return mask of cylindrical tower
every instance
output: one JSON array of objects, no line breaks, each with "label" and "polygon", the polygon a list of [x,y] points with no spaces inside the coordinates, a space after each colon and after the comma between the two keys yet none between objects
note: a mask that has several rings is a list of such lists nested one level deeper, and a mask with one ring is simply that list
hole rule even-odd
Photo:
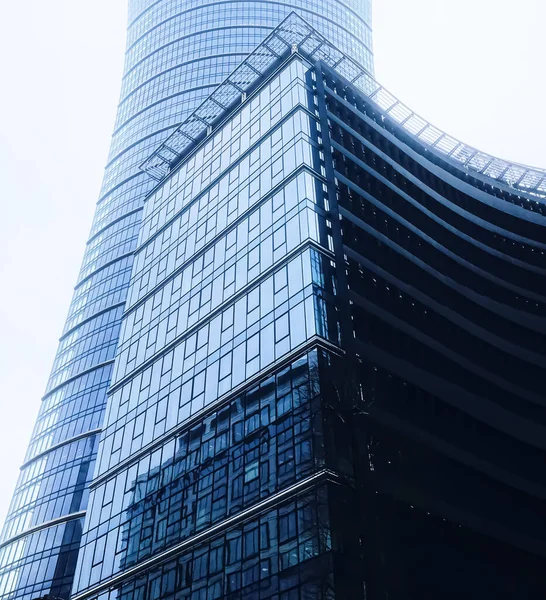
[{"label": "cylindrical tower", "polygon": [[91,480],[111,372],[144,199],[154,182],[139,170],[139,165],[214,89],[292,9],[371,72],[373,68],[371,44],[371,0],[227,0],[208,2],[201,0],[130,0],[125,69],[117,118],[103,184],[75,292],[46,391],[0,541],[0,599],[28,600],[47,594],[67,599],[70,593],[87,501],[87,485]]}]

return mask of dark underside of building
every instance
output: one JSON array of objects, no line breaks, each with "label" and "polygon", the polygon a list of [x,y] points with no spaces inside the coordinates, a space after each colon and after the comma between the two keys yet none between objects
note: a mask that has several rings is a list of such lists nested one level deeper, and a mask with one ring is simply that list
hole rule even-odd
[{"label": "dark underside of building", "polygon": [[[368,598],[408,599],[427,598],[543,598],[546,593],[545,455],[546,433],[545,393],[546,207],[543,201],[466,171],[415,140],[333,70],[320,65],[323,75],[317,86],[322,129],[326,176],[337,183],[329,189],[334,245],[338,264],[345,264],[338,300],[346,330],[344,359],[333,358],[323,374],[325,397],[334,397],[345,388],[346,409],[333,411],[342,423],[334,448],[340,448],[340,439],[352,439],[355,511],[341,515],[349,531],[358,532]],[[355,590],[362,585],[355,569]]]}]

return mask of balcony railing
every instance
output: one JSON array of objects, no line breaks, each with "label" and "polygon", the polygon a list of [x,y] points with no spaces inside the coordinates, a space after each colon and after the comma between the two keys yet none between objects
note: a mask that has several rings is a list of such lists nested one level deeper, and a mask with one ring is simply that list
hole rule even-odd
[{"label": "balcony railing", "polygon": [[500,159],[485,153],[465,144],[434,126],[414,112],[378,83],[368,71],[334,46],[303,19],[294,12],[285,18],[241,64],[152,154],[141,166],[142,170],[158,181],[162,180],[189,149],[207,134],[228,110],[240,102],[244,94],[249,90],[286,55],[295,49],[313,62],[320,60],[335,70],[373,101],[384,114],[392,119],[429,149],[453,161],[468,170],[502,183],[516,190],[539,197],[546,197],[546,170],[534,168]]}]

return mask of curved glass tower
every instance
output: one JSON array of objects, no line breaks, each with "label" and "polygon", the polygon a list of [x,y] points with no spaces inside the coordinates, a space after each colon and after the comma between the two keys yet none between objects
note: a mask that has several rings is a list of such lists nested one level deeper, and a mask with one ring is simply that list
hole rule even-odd
[{"label": "curved glass tower", "polygon": [[546,374],[546,245],[546,171],[513,164],[475,150],[431,125],[383,88],[368,72],[294,12],[284,19],[140,167],[158,183],[146,198],[117,348],[72,592],[71,600],[372,600],[545,598],[543,563],[546,556],[545,497],[546,418],[543,380]]},{"label": "curved glass tower", "polygon": [[76,288],[54,364],[0,542],[0,598],[25,600],[48,594],[66,599],[70,594],[88,498],[87,487],[93,475],[94,465],[128,286],[144,200],[154,183],[138,166],[221,83],[290,11],[295,10],[339,48],[371,72],[373,68],[371,44],[371,0],[321,0],[204,2],[200,0],[129,0],[129,20],[125,69],[116,123],[100,196]]}]

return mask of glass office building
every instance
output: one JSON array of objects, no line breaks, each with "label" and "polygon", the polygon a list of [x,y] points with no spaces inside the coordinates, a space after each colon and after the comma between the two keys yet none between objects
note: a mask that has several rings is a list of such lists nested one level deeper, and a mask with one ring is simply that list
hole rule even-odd
[{"label": "glass office building", "polygon": [[[374,81],[367,56],[325,27],[291,13],[247,58],[250,49],[180,119],[133,167],[146,199],[137,217],[113,215],[114,227],[134,217],[136,234],[119,234],[119,241],[131,238],[126,279],[119,283],[124,303],[111,311],[103,306],[103,329],[115,331],[115,362],[105,356],[99,369],[110,369],[96,401],[109,404],[101,421],[38,455],[38,461],[62,450],[56,465],[61,474],[76,460],[81,504],[56,520],[12,535],[2,549],[4,598],[32,598],[48,590],[67,599],[72,580],[72,600],[316,599],[543,598],[546,592],[542,564],[546,555],[544,462],[546,446],[543,381],[546,368],[546,172],[504,162],[465,145],[421,119]],[[161,1],[140,15],[145,18],[172,5]],[[59,529],[57,545],[38,537]],[[68,389],[81,375],[53,384]],[[153,20],[145,22],[152,35],[159,35]],[[118,264],[111,254],[104,272]]]},{"label": "glass office building", "polygon": [[540,465],[545,459],[545,286],[546,174],[480,154],[427,124],[380,87],[369,73],[293,14],[260,45],[142,166],[158,183],[145,203],[76,574],[72,600],[284,599],[543,598],[546,588],[541,568],[546,552],[544,476]]},{"label": "glass office building", "polygon": [[104,180],[74,296],[42,404],[0,542],[0,598],[32,598],[48,593],[66,598],[70,590],[88,497],[88,486],[93,473],[111,375],[140,223],[143,203],[154,182],[138,166],[222,82],[290,11],[296,10],[360,62],[372,70],[370,0],[310,0],[280,1],[226,1],[214,3],[176,0],[129,0],[126,62],[119,107]]}]

